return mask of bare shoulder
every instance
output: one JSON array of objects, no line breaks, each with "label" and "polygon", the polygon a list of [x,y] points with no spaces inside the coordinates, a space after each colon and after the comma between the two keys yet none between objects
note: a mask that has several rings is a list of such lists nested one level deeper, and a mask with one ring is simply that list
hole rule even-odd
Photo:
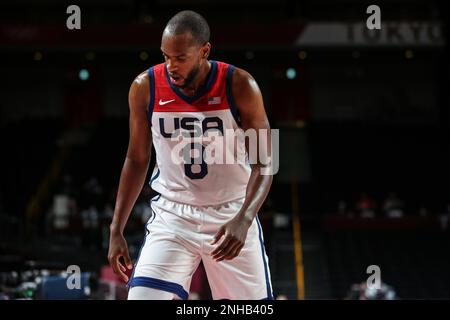
[{"label": "bare shoulder", "polygon": [[147,85],[149,84],[149,79],[147,70],[142,72],[134,79],[133,84],[140,86]]},{"label": "bare shoulder", "polygon": [[250,73],[243,69],[235,67],[232,78],[232,84],[233,96],[238,99],[242,97],[246,97],[260,94],[260,90],[255,79]]},{"label": "bare shoulder", "polygon": [[133,81],[130,87],[129,96],[130,108],[133,108],[135,106],[141,106],[145,104],[146,108],[148,106],[150,99],[149,81],[149,77],[147,71],[144,71],[138,75]]}]

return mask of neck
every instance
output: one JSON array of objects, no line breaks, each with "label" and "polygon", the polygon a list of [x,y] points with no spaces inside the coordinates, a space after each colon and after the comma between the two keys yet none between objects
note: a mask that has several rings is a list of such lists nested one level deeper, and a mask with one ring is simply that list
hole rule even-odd
[{"label": "neck", "polygon": [[211,63],[207,60],[201,67],[200,65],[200,69],[197,75],[193,80],[186,88],[182,89],[183,92],[188,95],[191,96],[195,95],[198,90],[205,82],[211,69]]}]

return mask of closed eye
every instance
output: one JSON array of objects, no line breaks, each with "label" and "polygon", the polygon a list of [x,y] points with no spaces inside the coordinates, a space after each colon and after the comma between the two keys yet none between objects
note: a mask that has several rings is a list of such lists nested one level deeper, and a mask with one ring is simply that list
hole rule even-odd
[{"label": "closed eye", "polygon": [[[179,60],[177,61],[184,62],[186,60],[186,56],[184,55],[178,55],[180,56],[175,56],[174,59]],[[163,56],[165,60],[169,59],[171,58],[164,53],[162,53]]]}]

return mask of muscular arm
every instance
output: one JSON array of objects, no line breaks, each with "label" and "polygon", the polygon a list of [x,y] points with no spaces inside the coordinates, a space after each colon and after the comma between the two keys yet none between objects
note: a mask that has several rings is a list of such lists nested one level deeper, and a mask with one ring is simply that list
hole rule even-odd
[{"label": "muscular arm", "polygon": [[125,281],[129,280],[125,274],[125,268],[119,260],[123,256],[127,268],[131,269],[131,264],[126,243],[123,237],[123,232],[133,207],[142,189],[146,176],[149,164],[151,149],[151,133],[147,119],[147,107],[149,103],[149,81],[146,74],[142,73],[132,83],[129,93],[129,107],[130,111],[129,122],[130,134],[128,148],[124,164],[121,173],[118,191],[113,218],[110,228],[110,244],[108,258],[113,269]]},{"label": "muscular arm", "polygon": [[[264,149],[263,155],[271,150],[270,145],[271,141],[270,136],[270,127],[264,107],[262,96],[259,88],[256,82],[251,75],[242,69],[237,68],[234,72],[232,84],[233,94],[241,119],[241,126],[244,131],[251,129],[256,131],[257,140],[256,145],[249,146],[248,141],[246,143],[247,153],[249,153],[249,148],[256,148],[258,155],[260,147]],[[251,164],[251,173],[246,192],[246,198],[239,215],[241,215],[243,220],[250,225],[253,220],[259,211],[269,191],[273,179],[273,175],[262,175],[261,170],[266,166],[258,156],[255,163]],[[260,130],[265,130],[267,138],[266,144],[260,138]]]},{"label": "muscular arm", "polygon": [[[232,259],[237,256],[244,245],[247,232],[263,203],[269,191],[273,179],[272,175],[262,175],[260,170],[266,166],[258,158],[256,162],[252,164],[250,176],[246,191],[246,198],[241,209],[231,221],[222,227],[216,235],[213,245],[224,235],[225,236],[222,242],[212,253],[213,258],[219,261],[226,259]],[[233,74],[232,85],[233,97],[241,117],[241,126],[244,131],[251,129],[256,131],[257,140],[256,145],[249,146],[248,141],[246,141],[247,152],[249,152],[249,148],[257,148],[259,155],[259,148],[264,148],[266,153],[271,150],[270,127],[264,108],[262,96],[258,86],[256,82],[251,75],[242,69],[236,68]],[[260,129],[265,129],[267,133],[267,143],[261,143],[259,133]]]}]

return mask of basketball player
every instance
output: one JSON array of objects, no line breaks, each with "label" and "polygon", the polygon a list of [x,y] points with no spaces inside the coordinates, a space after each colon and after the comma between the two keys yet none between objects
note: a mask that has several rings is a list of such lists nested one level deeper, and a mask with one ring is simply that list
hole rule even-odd
[{"label": "basketball player", "polygon": [[[270,129],[261,94],[257,84],[250,74],[229,64],[208,59],[211,47],[209,26],[202,16],[192,11],[182,11],[172,17],[165,27],[162,37],[161,50],[166,62],[154,66],[139,75],[133,82],[129,91],[130,125],[129,145],[120,180],[114,216],[110,228],[111,233],[108,259],[115,273],[128,283],[129,291],[128,299],[187,299],[192,275],[201,261],[203,262],[214,299],[273,299],[268,261],[263,242],[263,234],[257,215],[271,186],[273,176],[261,174],[262,163],[210,164],[175,163],[170,156],[177,142],[170,138],[176,129],[184,129],[192,132],[200,130],[202,135],[210,129],[223,133],[227,129]],[[146,235],[130,280],[126,274],[127,269],[132,270],[132,266],[123,232],[133,206],[144,184],[149,164],[152,142],[156,151],[156,165],[149,185],[160,194],[151,200],[152,215],[146,226]],[[241,141],[238,147],[246,151],[246,144]]]}]

